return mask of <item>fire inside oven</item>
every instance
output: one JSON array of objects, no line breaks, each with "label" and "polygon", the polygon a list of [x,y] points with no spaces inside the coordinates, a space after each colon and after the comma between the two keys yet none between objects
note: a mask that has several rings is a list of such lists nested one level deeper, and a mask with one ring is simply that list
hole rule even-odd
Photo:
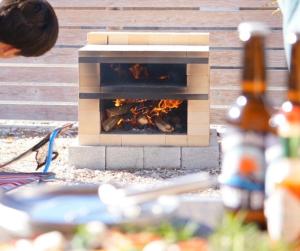
[{"label": "fire inside oven", "polygon": [[179,100],[172,100],[168,99],[162,100],[132,99],[115,99],[113,100],[101,100],[101,121],[102,133],[121,133],[144,134],[187,134],[187,101]]},{"label": "fire inside oven", "polygon": [[187,86],[186,69],[186,64],[165,64],[153,63],[149,64],[125,63],[102,63],[100,68],[101,70],[100,76],[101,76],[101,86],[124,85],[147,85],[145,86],[153,85],[172,86],[185,87]]}]

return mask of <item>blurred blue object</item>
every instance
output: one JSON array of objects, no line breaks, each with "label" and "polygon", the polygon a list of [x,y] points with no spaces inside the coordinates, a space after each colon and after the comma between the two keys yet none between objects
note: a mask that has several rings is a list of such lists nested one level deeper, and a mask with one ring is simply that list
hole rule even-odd
[{"label": "blurred blue object", "polygon": [[54,141],[56,137],[57,137],[60,132],[60,129],[58,128],[54,130],[51,134],[49,140],[48,152],[46,160],[45,169],[44,167],[43,173],[47,173],[51,164],[52,160],[53,153]]},{"label": "blurred blue object", "polygon": [[278,0],[278,3],[280,8],[283,15],[283,25],[284,43],[287,61],[289,66],[290,63],[291,51],[291,46],[288,42],[288,34],[291,32],[296,31],[300,31],[300,0]]}]

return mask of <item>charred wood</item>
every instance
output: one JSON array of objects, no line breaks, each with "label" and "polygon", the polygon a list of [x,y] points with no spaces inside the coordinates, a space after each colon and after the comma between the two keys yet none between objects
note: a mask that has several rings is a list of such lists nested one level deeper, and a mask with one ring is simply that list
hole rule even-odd
[{"label": "charred wood", "polygon": [[116,116],[124,115],[125,114],[129,112],[131,107],[131,105],[124,105],[120,106],[107,109],[106,110],[107,117],[110,118]]},{"label": "charred wood", "polygon": [[165,133],[172,133],[174,131],[174,127],[170,124],[164,120],[160,117],[156,117],[155,120],[155,124],[159,130]]},{"label": "charred wood", "polygon": [[140,64],[136,64],[132,65],[129,69],[130,72],[133,78],[133,79],[137,80],[142,79],[147,79],[149,77],[149,73],[147,67],[144,66]]},{"label": "charred wood", "polygon": [[141,115],[137,117],[137,123],[142,126],[148,125],[149,122],[146,116],[145,115]]},{"label": "charred wood", "polygon": [[113,116],[115,117],[111,117],[103,121],[102,126],[104,131],[107,132],[111,131],[118,123],[120,121],[121,117],[122,116]]}]

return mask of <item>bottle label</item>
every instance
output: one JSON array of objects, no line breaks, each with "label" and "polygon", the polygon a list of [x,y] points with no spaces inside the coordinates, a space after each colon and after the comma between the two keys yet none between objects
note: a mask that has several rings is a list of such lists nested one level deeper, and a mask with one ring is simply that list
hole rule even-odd
[{"label": "bottle label", "polygon": [[280,138],[281,143],[283,152],[283,156],[287,158],[300,158],[300,135],[295,135],[297,136],[289,137],[284,137]]},{"label": "bottle label", "polygon": [[240,131],[232,128],[226,135],[222,142],[223,152],[222,173],[220,176],[220,181],[222,185],[221,190],[225,206],[233,209],[262,210],[264,203],[264,193],[265,185],[264,187],[265,175],[265,156],[264,152],[265,148],[265,135],[261,133]]},{"label": "bottle label", "polygon": [[278,132],[282,149],[282,157],[287,158],[300,158],[300,127],[299,122],[295,123],[296,122],[291,122],[286,120],[284,124],[283,122],[279,127]]},{"label": "bottle label", "polygon": [[300,177],[299,179],[300,171],[300,127],[298,123],[292,123],[286,120],[282,122],[278,128],[278,136],[277,143],[267,147],[266,152],[267,169],[266,178],[266,198],[270,197],[276,191],[278,187],[284,187],[289,190],[293,192],[298,196],[300,185]]}]

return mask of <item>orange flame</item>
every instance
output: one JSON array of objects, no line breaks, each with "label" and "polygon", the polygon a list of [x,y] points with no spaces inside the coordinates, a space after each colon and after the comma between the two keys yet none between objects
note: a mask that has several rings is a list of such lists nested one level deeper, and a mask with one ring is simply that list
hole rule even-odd
[{"label": "orange flame", "polygon": [[160,100],[160,101],[157,106],[152,109],[151,114],[158,116],[162,113],[167,113],[171,111],[172,109],[176,109],[180,107],[180,105],[184,102],[180,100]]},{"label": "orange flame", "polygon": [[159,80],[168,80],[170,78],[169,75],[163,75],[159,77]]},{"label": "orange flame", "polygon": [[115,101],[114,99],[115,106],[118,107],[123,105],[126,101],[126,99],[116,99]]},{"label": "orange flame", "polygon": [[117,126],[120,126],[124,121],[124,119],[120,119],[117,123]]},{"label": "orange flame", "polygon": [[179,108],[179,106],[184,102],[180,100],[161,100],[159,104],[160,107],[166,109],[172,109]]},{"label": "orange flame", "polygon": [[127,104],[133,104],[133,105],[130,109],[130,111],[132,115],[132,117],[128,119],[122,119],[118,122],[118,126],[122,124],[124,122],[128,122],[132,124],[132,125],[136,125],[137,123],[137,118],[141,115],[145,115],[149,122],[149,124],[154,124],[154,117],[161,116],[170,112],[171,110],[179,108],[183,101],[179,100],[160,100],[159,102],[155,101],[150,102],[150,106],[148,103],[148,100],[144,99],[116,99],[115,101],[114,99],[115,106],[118,107]]}]

